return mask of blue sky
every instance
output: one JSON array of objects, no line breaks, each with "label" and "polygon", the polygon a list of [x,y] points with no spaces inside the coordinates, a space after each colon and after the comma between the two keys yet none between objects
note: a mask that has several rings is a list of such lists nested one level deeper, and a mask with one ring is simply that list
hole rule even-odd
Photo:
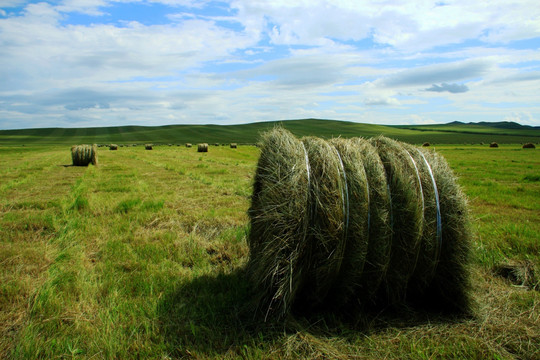
[{"label": "blue sky", "polygon": [[44,1],[0,0],[0,129],[134,125],[195,124],[233,124],[286,119],[321,118],[380,124],[425,124],[455,121],[515,121],[523,124],[540,126],[540,7],[537,1],[425,1],[291,0],[138,0],[72,0]]}]

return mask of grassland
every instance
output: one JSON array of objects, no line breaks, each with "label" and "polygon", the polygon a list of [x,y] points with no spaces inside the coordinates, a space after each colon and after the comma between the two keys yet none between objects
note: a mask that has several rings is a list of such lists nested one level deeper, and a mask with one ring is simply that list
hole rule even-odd
[{"label": "grassland", "polygon": [[[121,148],[117,151],[98,149],[100,166],[71,167],[70,148],[65,145],[46,146],[38,141],[35,145],[0,147],[0,342],[0,358],[26,359],[77,358],[85,359],[116,358],[249,358],[476,359],[540,359],[540,296],[538,280],[540,265],[540,157],[537,150],[522,150],[519,145],[504,145],[494,150],[485,146],[443,145],[436,147],[454,168],[470,200],[475,233],[472,266],[475,306],[473,317],[450,317],[408,309],[397,312],[351,316],[346,319],[323,315],[312,318],[290,318],[283,324],[266,324],[250,315],[250,286],[242,276],[247,257],[246,234],[249,230],[247,215],[251,186],[259,150],[253,146],[241,146],[237,149],[211,146],[208,153],[197,153],[195,148],[159,146],[148,152],[142,147]],[[532,264],[537,273],[524,283],[496,275],[499,264]]]},{"label": "grassland", "polygon": [[425,142],[440,144],[473,144],[497,142],[502,143],[524,143],[529,142],[538,143],[540,139],[540,129],[502,129],[494,127],[469,124],[428,125],[416,126],[386,126],[329,120],[311,119],[291,120],[222,126],[216,125],[175,125],[154,127],[132,126],[92,128],[59,128],[8,130],[0,130],[0,145],[32,145],[112,143],[120,144],[147,143],[161,144],[208,143],[230,143],[255,144],[260,133],[280,124],[298,136],[315,135],[325,138],[338,137],[351,137],[355,136],[372,137],[380,134],[410,143],[421,144]]}]

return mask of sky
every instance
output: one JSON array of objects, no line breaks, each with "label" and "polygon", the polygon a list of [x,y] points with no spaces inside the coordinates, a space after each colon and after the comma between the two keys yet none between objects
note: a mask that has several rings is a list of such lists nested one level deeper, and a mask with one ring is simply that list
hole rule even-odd
[{"label": "sky", "polygon": [[311,118],[332,119],[377,124],[434,124],[455,121],[513,121],[526,125],[540,126],[540,7],[538,0],[498,1],[445,0],[435,1],[283,0],[70,0],[46,1],[0,0],[0,129],[186,124],[236,124],[275,120]]}]

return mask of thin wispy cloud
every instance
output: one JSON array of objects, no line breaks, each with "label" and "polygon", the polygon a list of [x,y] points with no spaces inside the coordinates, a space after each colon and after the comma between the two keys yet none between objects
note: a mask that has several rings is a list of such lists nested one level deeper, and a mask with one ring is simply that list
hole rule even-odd
[{"label": "thin wispy cloud", "polygon": [[398,123],[439,123],[453,121],[501,121],[512,119],[528,124],[540,125],[540,10],[535,1],[524,0],[518,5],[508,1],[478,2],[460,1],[414,1],[403,4],[330,0],[295,1],[211,0],[79,0],[44,1],[3,0],[0,4],[0,128],[106,126],[132,124],[151,125],[186,123],[206,123],[225,124],[312,117],[387,124]]}]

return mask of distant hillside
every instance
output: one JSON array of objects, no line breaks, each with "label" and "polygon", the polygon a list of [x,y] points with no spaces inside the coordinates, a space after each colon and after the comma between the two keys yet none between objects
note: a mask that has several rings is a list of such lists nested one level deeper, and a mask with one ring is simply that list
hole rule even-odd
[{"label": "distant hillside", "polygon": [[439,143],[485,143],[495,141],[502,143],[540,142],[540,129],[530,127],[518,128],[501,127],[476,124],[466,124],[457,122],[441,125],[419,125],[385,126],[332,120],[310,119],[281,121],[265,122],[237,125],[173,125],[152,127],[138,126],[105,127],[95,128],[55,128],[8,130],[0,130],[0,145],[48,144],[75,144],[90,143],[107,144],[111,143],[124,144],[138,143],[169,144],[198,143],[202,142],[213,143],[228,143],[232,142],[252,144],[257,142],[261,132],[278,125],[284,126],[298,136],[312,135],[326,138],[337,137],[353,137],[357,136],[368,137],[383,135],[407,142],[419,144],[424,142]]}]

